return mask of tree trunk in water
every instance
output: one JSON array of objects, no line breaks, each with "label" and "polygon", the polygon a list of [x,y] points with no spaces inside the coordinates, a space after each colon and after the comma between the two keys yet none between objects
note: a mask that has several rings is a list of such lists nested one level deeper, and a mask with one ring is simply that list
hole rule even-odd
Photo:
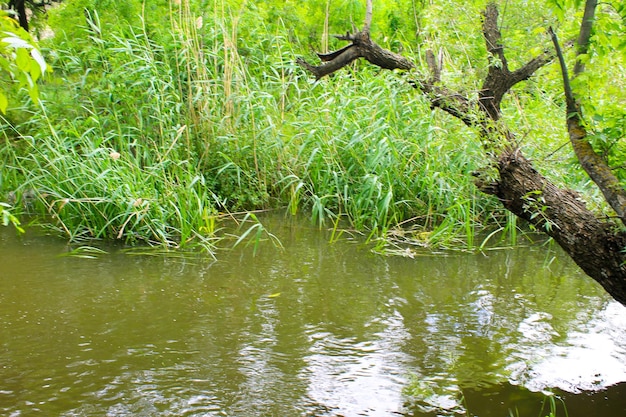
[{"label": "tree trunk in water", "polygon": [[[602,221],[587,207],[576,192],[558,187],[542,176],[522,154],[516,143],[515,136],[500,120],[502,98],[514,85],[531,77],[538,69],[554,60],[556,54],[547,50],[533,58],[516,70],[510,70],[505,56],[498,25],[498,11],[495,3],[489,2],[483,15],[483,32],[487,51],[499,63],[490,65],[476,103],[464,95],[446,88],[441,82],[441,62],[437,62],[433,51],[427,51],[425,60],[430,70],[430,77],[409,82],[428,98],[432,108],[439,108],[476,130],[489,146],[486,150],[499,174],[496,180],[483,180],[481,173],[475,173],[477,187],[485,193],[496,196],[506,209],[551,236],[582,269],[620,303],[626,306],[626,232],[621,225],[609,220]],[[381,48],[369,39],[369,19],[362,30],[354,35],[337,36],[341,39],[352,41],[351,45],[330,54],[318,55],[323,62],[319,67],[312,65],[299,58],[298,63],[319,78],[331,74],[358,58],[364,58],[381,68],[410,70],[416,66],[408,59]],[[593,159],[591,164],[586,159],[580,162],[602,191],[621,219],[626,223],[626,193],[622,188],[616,189],[615,180],[605,174],[606,168]],[[567,91],[569,81],[563,64],[564,81],[569,111],[564,118],[575,150],[584,146],[586,151],[591,148],[587,142],[580,111],[577,107],[574,118],[570,116],[575,101]],[[580,39],[586,43],[592,20],[583,21]],[[589,13],[597,0],[588,0],[585,15]],[[579,47],[579,54],[587,50]],[[583,70],[577,66],[575,73]],[[367,2],[371,9],[371,0]]]},{"label": "tree trunk in water", "polygon": [[619,302],[626,305],[626,257],[623,250],[626,246],[626,233],[618,229],[614,223],[601,221],[592,212],[588,210],[578,194],[570,190],[558,188],[544,177],[516,150],[503,152],[499,157],[497,166],[500,179],[495,183],[479,186],[482,191],[496,196],[507,210],[540,228],[553,238],[587,275],[593,278],[610,294]]}]

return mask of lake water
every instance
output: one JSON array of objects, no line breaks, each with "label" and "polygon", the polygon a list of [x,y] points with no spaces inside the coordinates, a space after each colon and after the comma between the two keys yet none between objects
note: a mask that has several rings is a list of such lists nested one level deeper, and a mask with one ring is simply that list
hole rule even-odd
[{"label": "lake water", "polygon": [[10,416],[308,416],[546,416],[550,409],[546,394],[554,392],[558,408],[564,401],[569,416],[626,416],[626,308],[613,301],[554,246],[542,245],[474,254],[418,252],[414,258],[376,256],[364,244],[346,239],[329,244],[329,234],[300,221],[280,216],[265,219],[266,226],[282,243],[282,249],[268,241],[218,253],[216,261],[206,257],[146,256],[112,247],[91,258],[67,256],[70,249],[63,241],[30,233],[19,238],[11,228],[0,228],[0,415]]}]

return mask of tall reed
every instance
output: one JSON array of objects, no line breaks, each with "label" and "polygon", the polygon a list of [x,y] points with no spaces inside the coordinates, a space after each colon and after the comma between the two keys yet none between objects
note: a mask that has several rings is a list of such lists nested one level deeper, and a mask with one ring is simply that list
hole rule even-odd
[{"label": "tall reed", "polygon": [[7,141],[2,151],[9,159],[6,168],[18,173],[3,189],[33,190],[39,198],[35,209],[70,239],[107,238],[177,247],[198,244],[210,251],[219,233],[219,218],[231,212],[287,207],[292,215],[305,210],[319,226],[345,224],[374,238],[390,236],[390,232],[406,227],[424,243],[448,245],[461,239],[467,247],[474,246],[474,234],[493,219],[506,219],[493,200],[476,195],[468,174],[481,163],[478,141],[466,140],[473,133],[432,112],[416,93],[393,73],[380,73],[364,64],[314,84],[293,61],[303,48],[283,21],[261,23],[244,7],[230,9],[227,2],[215,0],[213,9],[200,12],[187,0],[170,2],[170,29],[162,34],[142,20],[138,26],[118,30],[101,22],[97,10],[89,13],[83,39],[56,39],[49,45],[54,57],[55,74],[42,89],[42,108],[17,128],[23,137],[18,141]]}]

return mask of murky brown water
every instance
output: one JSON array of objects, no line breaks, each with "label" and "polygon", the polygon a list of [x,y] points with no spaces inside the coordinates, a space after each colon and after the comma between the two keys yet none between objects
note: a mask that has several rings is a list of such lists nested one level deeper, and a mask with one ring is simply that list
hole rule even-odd
[{"label": "murky brown water", "polygon": [[376,256],[357,243],[342,241],[329,245],[327,235],[303,223],[282,218],[268,220],[268,228],[283,242],[284,250],[264,242],[254,257],[251,246],[219,254],[219,261],[152,256],[135,256],[113,249],[93,259],[62,256],[69,249],[56,239],[30,236],[17,238],[10,228],[0,228],[0,415],[10,416],[447,416],[539,416],[544,395],[540,391],[556,390],[564,399],[570,417],[598,415],[613,417],[626,415],[626,363],[626,308],[612,301],[565,257],[547,246],[477,254],[425,254],[414,259]]}]

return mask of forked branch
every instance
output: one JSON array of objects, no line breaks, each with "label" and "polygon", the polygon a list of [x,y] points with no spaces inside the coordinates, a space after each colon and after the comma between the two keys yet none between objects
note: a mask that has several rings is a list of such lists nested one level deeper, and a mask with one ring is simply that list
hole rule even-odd
[{"label": "forked branch", "polygon": [[315,75],[317,79],[333,73],[351,63],[358,58],[362,58],[379,67],[385,69],[394,69],[409,70],[414,68],[414,64],[406,58],[383,48],[370,40],[370,31],[372,15],[372,0],[367,0],[365,22],[362,30],[354,34],[336,35],[336,39],[351,41],[351,44],[339,50],[326,54],[317,54],[323,64],[316,66],[309,63],[302,58],[297,58],[297,63]]},{"label": "forked branch", "polygon": [[486,48],[491,57],[488,73],[479,92],[479,100],[481,108],[492,120],[499,120],[501,112],[500,108],[503,97],[512,87],[520,82],[528,79],[540,68],[551,62],[554,58],[554,53],[547,50],[532,59],[515,71],[510,71],[504,47],[501,43],[501,34],[498,24],[499,11],[495,3],[489,2],[483,14],[483,33],[486,44]]}]

